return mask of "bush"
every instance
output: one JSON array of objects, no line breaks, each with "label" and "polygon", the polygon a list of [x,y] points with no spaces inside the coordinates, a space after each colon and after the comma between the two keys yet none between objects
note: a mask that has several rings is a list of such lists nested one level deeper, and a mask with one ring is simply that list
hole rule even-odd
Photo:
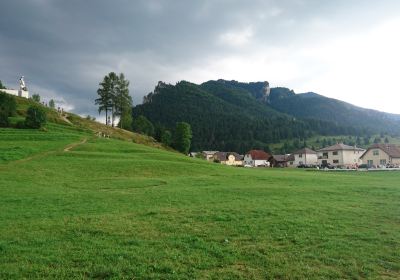
[{"label": "bush", "polygon": [[0,127],[8,127],[10,124],[8,118],[16,114],[16,102],[14,97],[3,92],[0,92]]},{"label": "bush", "polygon": [[20,129],[24,129],[25,127],[25,121],[20,120],[20,122],[19,120],[16,124],[16,128]]},{"label": "bush", "polygon": [[38,106],[30,106],[27,111],[27,115],[25,121],[25,126],[28,128],[36,128],[36,129],[40,128],[45,124],[47,120],[46,115],[44,109]]},{"label": "bush", "polygon": [[10,124],[8,118],[8,113],[7,115],[5,111],[0,110],[0,127],[8,127]]}]

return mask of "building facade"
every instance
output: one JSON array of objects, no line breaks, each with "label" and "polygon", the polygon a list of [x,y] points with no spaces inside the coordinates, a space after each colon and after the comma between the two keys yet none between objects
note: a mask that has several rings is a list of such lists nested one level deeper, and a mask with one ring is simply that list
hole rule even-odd
[{"label": "building facade", "polygon": [[366,164],[370,167],[377,167],[391,165],[400,165],[400,147],[396,145],[392,144],[375,144],[370,147],[367,150],[361,157],[362,163]]},{"label": "building facade", "polygon": [[341,143],[332,146],[321,149],[317,151],[318,155],[318,164],[322,166],[326,166],[345,167],[347,168],[352,167],[356,167],[363,163],[360,158],[366,150],[353,146],[351,146]]},{"label": "building facade", "polygon": [[247,152],[244,157],[244,164],[245,166],[258,167],[270,167],[270,163],[269,160],[271,157],[271,155],[262,150],[252,150],[248,152]]},{"label": "building facade", "polygon": [[290,166],[292,167],[305,166],[310,166],[317,165],[318,163],[318,157],[317,152],[312,150],[308,148],[303,148],[293,153],[293,161],[292,161]]}]

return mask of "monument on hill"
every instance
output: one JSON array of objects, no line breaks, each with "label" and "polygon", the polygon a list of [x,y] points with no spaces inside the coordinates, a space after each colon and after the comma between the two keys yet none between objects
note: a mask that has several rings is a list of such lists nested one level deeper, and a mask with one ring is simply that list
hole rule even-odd
[{"label": "monument on hill", "polygon": [[22,77],[19,80],[19,88],[18,90],[12,89],[4,89],[0,90],[2,91],[9,94],[21,97],[29,98],[29,92],[27,88],[24,80],[24,76],[20,76]]}]

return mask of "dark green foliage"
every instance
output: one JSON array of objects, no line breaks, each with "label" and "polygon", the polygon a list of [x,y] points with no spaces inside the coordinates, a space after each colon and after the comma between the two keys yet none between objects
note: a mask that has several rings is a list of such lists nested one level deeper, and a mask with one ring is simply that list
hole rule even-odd
[{"label": "dark green foliage", "polygon": [[39,94],[33,94],[31,97],[32,100],[36,102],[40,103],[40,101],[41,99]]},{"label": "dark green foliage", "polygon": [[14,116],[16,113],[16,103],[15,98],[11,95],[7,94],[3,92],[0,92],[0,127],[8,127],[10,124],[8,118],[9,117]]},{"label": "dark green foliage", "polygon": [[55,109],[55,102],[52,98],[49,102],[49,107],[53,109]]},{"label": "dark green foliage", "polygon": [[118,76],[113,72],[111,72],[103,78],[103,81],[99,83],[99,87],[97,91],[97,93],[99,97],[95,101],[95,105],[98,105],[98,110],[99,114],[104,111],[106,115],[106,125],[110,124],[108,122],[109,113],[110,111],[113,116],[113,110],[114,106],[113,101],[115,94],[115,89],[117,86],[117,82]]},{"label": "dark green foliage", "polygon": [[47,118],[46,117],[46,113],[42,107],[38,106],[30,106],[27,111],[27,115],[25,121],[25,126],[28,128],[33,128],[37,129],[42,127],[46,122]]},{"label": "dark green foliage", "polygon": [[189,124],[185,122],[177,122],[176,127],[173,139],[173,147],[180,152],[184,154],[188,154],[190,149],[191,144],[192,134],[191,128]]},{"label": "dark green foliage", "polygon": [[7,88],[3,85],[1,79],[0,81],[0,89],[5,89]]},{"label": "dark green foliage", "polygon": [[100,86],[97,92],[99,98],[95,99],[95,104],[98,105],[98,109],[99,113],[104,111],[106,115],[106,124],[108,124],[108,118],[110,113],[112,119],[111,123],[114,127],[114,121],[115,117],[120,117],[119,127],[125,129],[130,129],[132,122],[132,114],[131,110],[132,104],[132,99],[129,93],[129,81],[125,79],[123,72],[118,76],[115,72],[111,72],[105,76],[103,80],[99,85]]},{"label": "dark green foliage", "polygon": [[133,131],[143,134],[151,136],[155,135],[154,134],[154,127],[153,125],[145,116],[141,115],[133,119],[132,126]]},{"label": "dark green foliage", "polygon": [[8,127],[10,125],[8,117],[8,114],[5,112],[0,110],[0,127]]},{"label": "dark green foliage", "polygon": [[161,138],[161,142],[166,145],[169,146],[171,146],[172,142],[172,135],[170,131],[166,130],[165,129],[162,133]]},{"label": "dark green foliage", "polygon": [[374,141],[373,141],[375,144],[383,142],[381,141],[383,140],[379,137],[375,137]]},{"label": "dark green foliage", "polygon": [[[356,133],[357,129],[346,126],[341,126],[332,122],[313,119],[298,119],[279,112],[254,97],[252,92],[246,90],[245,84],[219,81],[209,81],[199,86],[188,82],[180,82],[174,86],[165,84],[161,82],[156,86],[155,90],[144,98],[144,103],[135,107],[133,111],[134,118],[140,115],[146,116],[151,122],[159,124],[169,130],[173,130],[177,122],[188,122],[193,130],[192,151],[209,150],[236,151],[242,153],[254,148],[263,149],[273,143],[278,143],[285,140],[298,139],[306,139],[317,134],[324,135],[344,135]],[[251,85],[254,92],[261,90],[263,83]],[[235,88],[236,83],[241,87]],[[280,92],[284,92],[283,88],[279,90]]]},{"label": "dark green foliage", "polygon": [[384,142],[387,144],[390,142],[388,138],[389,137],[385,137]]},{"label": "dark green foliage", "polygon": [[[335,99],[325,97],[315,93],[291,94],[287,94],[288,88],[285,93],[282,88],[278,94],[275,89],[271,89],[270,106],[283,113],[289,114],[297,118],[308,119],[316,119],[334,123],[339,127],[350,127],[353,132],[345,134],[360,135],[388,132],[400,135],[400,124],[398,115],[390,114],[368,109],[361,108]],[[337,134],[335,132],[330,135]]]}]

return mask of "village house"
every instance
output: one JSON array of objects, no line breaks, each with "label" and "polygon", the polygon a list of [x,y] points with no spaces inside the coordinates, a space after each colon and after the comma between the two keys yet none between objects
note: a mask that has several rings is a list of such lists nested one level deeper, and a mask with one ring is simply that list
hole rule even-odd
[{"label": "village house", "polygon": [[271,155],[262,150],[252,150],[248,152],[247,152],[244,157],[244,164],[245,166],[258,167],[267,167],[271,166],[269,161],[271,157]]},{"label": "village house", "polygon": [[206,159],[208,161],[213,161],[214,159],[214,155],[219,151],[203,151],[202,154],[205,160]]},{"label": "village house", "polygon": [[353,146],[346,145],[342,143],[337,144],[321,149],[317,151],[318,155],[318,164],[322,166],[348,167],[355,167],[359,166],[362,162],[360,158],[365,151],[366,150]]},{"label": "village house", "polygon": [[289,165],[289,161],[293,159],[292,155],[288,154],[284,154],[286,155],[273,155],[271,159],[269,161],[272,167],[288,167]]},{"label": "village house", "polygon": [[389,164],[392,165],[400,165],[400,147],[393,144],[375,144],[370,147],[365,152],[361,157],[362,162],[370,167],[377,166],[385,166]]},{"label": "village house", "polygon": [[318,163],[318,157],[317,152],[314,151],[308,148],[303,148],[293,153],[293,161],[290,162],[290,166],[292,167],[305,166],[310,166],[317,165]]},{"label": "village house", "polygon": [[238,153],[232,152],[218,152],[213,155],[214,161],[220,162],[222,164],[233,166],[242,166],[243,164],[243,156],[239,155]]}]

